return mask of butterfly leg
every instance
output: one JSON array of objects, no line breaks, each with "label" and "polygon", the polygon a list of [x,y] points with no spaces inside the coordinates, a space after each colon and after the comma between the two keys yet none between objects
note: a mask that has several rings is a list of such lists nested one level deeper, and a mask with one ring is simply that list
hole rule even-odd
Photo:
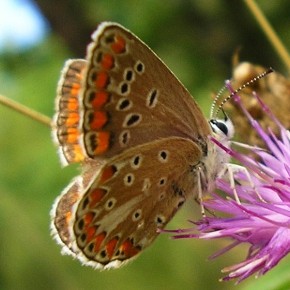
[{"label": "butterfly leg", "polygon": [[230,185],[230,187],[233,192],[234,196],[235,199],[238,204],[241,204],[237,191],[236,186],[236,182],[235,175],[238,173],[242,173],[246,176],[245,177],[249,184],[247,185],[251,188],[252,188],[255,193],[260,201],[265,202],[264,200],[257,189],[249,172],[245,167],[235,164],[229,163],[226,166],[226,171],[227,169]]},{"label": "butterfly leg", "polygon": [[203,173],[202,169],[200,168],[202,167],[198,167],[197,174],[197,187],[198,191],[197,202],[198,202],[200,206],[201,212],[202,217],[206,217],[205,210],[205,208],[203,204],[203,194],[202,190],[201,181]]},{"label": "butterfly leg", "polygon": [[207,211],[210,215],[214,216],[214,213],[206,207],[204,205],[204,200],[208,198],[204,196],[204,193],[202,185],[203,184],[202,181],[205,180],[204,169],[202,166],[198,166],[197,173],[197,188],[198,194],[196,198],[195,197],[196,202],[200,205],[200,208],[201,214],[203,218],[206,217],[206,213]]},{"label": "butterfly leg", "polygon": [[195,201],[200,205],[200,209],[202,217],[206,217],[205,211],[206,212],[207,210],[211,215],[215,215],[209,209],[205,207],[203,202],[206,198],[204,192],[211,193],[213,189],[213,185],[215,185],[211,182],[210,184],[205,172],[206,172],[205,164],[203,162],[199,161],[198,163],[192,166],[191,167],[191,171],[195,173],[196,175],[196,179],[197,189],[196,187],[197,192],[197,196],[195,197]]}]

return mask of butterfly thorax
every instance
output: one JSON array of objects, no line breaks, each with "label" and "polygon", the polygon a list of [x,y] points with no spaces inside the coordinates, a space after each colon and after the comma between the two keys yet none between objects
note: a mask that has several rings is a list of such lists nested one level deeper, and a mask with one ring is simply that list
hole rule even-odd
[{"label": "butterfly thorax", "polygon": [[[203,159],[203,166],[201,172],[201,180],[202,190],[206,192],[211,193],[215,186],[214,185],[216,178],[222,175],[224,172],[226,164],[229,162],[230,157],[224,150],[219,147],[214,143],[208,139],[207,150],[207,155]],[[229,118],[225,118],[225,120],[210,120],[210,124],[213,132],[211,136],[226,147],[230,147],[231,140],[233,136],[234,132],[234,128],[232,123]]]}]

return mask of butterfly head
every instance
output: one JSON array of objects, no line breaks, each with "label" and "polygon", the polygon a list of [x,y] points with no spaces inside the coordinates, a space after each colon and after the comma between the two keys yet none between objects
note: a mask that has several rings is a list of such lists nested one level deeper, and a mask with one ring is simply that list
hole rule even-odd
[{"label": "butterfly head", "polygon": [[[224,111],[223,107],[229,100],[233,98],[241,91],[245,88],[251,85],[273,71],[272,67],[267,69],[267,70],[253,78],[236,89],[234,90],[231,85],[229,81],[227,81],[225,86],[219,91],[212,103],[209,123],[214,134],[216,138],[220,141],[228,141],[233,138],[234,132],[234,128],[233,124]],[[215,110],[218,101],[223,94],[223,93],[226,88],[230,89],[231,93],[221,101],[216,111]],[[217,119],[216,117],[221,110],[225,117],[222,119]]]},{"label": "butterfly head", "polygon": [[225,119],[211,119],[209,122],[209,123],[214,134],[217,139],[221,141],[226,141],[232,139],[234,134],[234,127],[232,122],[225,113],[224,118]]}]

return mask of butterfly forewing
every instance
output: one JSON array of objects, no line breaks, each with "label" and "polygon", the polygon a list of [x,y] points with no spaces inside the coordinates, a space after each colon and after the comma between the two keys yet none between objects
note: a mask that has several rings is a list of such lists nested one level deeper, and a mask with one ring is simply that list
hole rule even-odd
[{"label": "butterfly forewing", "polygon": [[81,97],[80,93],[83,79],[83,73],[87,63],[85,60],[76,60],[68,60],[63,69],[61,78],[58,85],[57,94],[55,105],[56,109],[56,113],[54,117],[53,128],[54,141],[58,144],[61,158],[63,164],[83,161],[85,157],[85,153],[79,142],[81,132],[80,125],[80,101]]},{"label": "butterfly forewing", "polygon": [[109,157],[121,152],[126,149],[161,138],[172,136],[186,137],[197,140],[210,134],[209,125],[189,93],[157,56],[140,40],[134,35],[117,24],[103,23],[93,35],[93,40],[88,49],[88,64],[85,74],[85,81],[82,92],[83,98],[82,124],[83,136],[83,143],[88,156],[93,158],[99,155]]}]

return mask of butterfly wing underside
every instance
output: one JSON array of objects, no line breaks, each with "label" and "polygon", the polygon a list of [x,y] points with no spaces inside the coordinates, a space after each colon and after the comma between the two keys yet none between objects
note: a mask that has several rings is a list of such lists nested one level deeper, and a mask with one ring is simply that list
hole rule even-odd
[{"label": "butterfly wing underside", "polygon": [[158,57],[139,39],[120,25],[112,23],[102,23],[93,35],[93,42],[88,46],[87,60],[69,60],[64,67],[58,89],[54,122],[54,137],[60,148],[60,153],[63,163],[82,162],[82,175],[74,179],[56,201],[51,213],[52,219],[52,234],[63,247],[64,252],[73,255],[86,264],[98,268],[118,267],[134,257],[153,242],[158,235],[158,229],[163,229],[183,203],[188,195],[196,191],[197,177],[196,168],[207,153],[207,137],[211,131],[208,123],[201,111],[189,93]]}]

